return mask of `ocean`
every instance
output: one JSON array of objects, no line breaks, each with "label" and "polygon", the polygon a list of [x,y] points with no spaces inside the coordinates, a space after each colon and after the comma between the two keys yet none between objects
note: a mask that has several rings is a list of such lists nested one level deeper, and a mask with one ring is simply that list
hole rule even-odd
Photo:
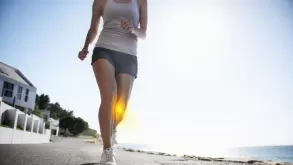
[{"label": "ocean", "polygon": [[144,150],[146,151],[163,152],[173,154],[182,155],[186,154],[187,155],[204,156],[209,157],[214,157],[235,158],[246,158],[258,160],[269,160],[285,162],[289,162],[293,163],[293,145],[283,146],[269,146],[247,147],[239,147],[223,149],[216,149],[218,150],[210,149],[209,149],[208,153],[206,149],[206,151],[194,150],[189,150],[170,148],[170,146],[167,150],[167,147],[163,148],[154,147],[150,145],[142,144],[133,144],[121,143],[123,144],[119,144],[119,147],[127,148]]}]

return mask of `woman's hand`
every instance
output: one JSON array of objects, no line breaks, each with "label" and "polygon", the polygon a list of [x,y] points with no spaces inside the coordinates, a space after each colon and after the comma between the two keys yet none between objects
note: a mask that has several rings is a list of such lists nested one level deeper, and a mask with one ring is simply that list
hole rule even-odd
[{"label": "woman's hand", "polygon": [[78,55],[78,58],[83,61],[86,57],[89,52],[88,50],[81,50]]},{"label": "woman's hand", "polygon": [[132,21],[130,22],[125,20],[121,20],[121,27],[125,30],[130,33],[133,33],[134,29]]}]

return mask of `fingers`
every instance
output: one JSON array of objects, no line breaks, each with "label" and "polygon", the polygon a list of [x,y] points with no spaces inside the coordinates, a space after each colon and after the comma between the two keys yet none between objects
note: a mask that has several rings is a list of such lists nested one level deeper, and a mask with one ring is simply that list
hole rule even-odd
[{"label": "fingers", "polygon": [[129,26],[129,23],[125,21],[121,21],[121,26],[124,30],[128,30]]},{"label": "fingers", "polygon": [[83,61],[86,57],[88,53],[89,52],[81,51],[80,51],[78,55],[78,58]]},{"label": "fingers", "polygon": [[85,58],[85,56],[79,55],[78,58],[83,61]]},{"label": "fingers", "polygon": [[133,27],[128,21],[121,20],[121,27],[125,30],[129,32],[131,32]]},{"label": "fingers", "polygon": [[124,29],[128,28],[128,22],[124,21],[121,21],[121,27]]}]

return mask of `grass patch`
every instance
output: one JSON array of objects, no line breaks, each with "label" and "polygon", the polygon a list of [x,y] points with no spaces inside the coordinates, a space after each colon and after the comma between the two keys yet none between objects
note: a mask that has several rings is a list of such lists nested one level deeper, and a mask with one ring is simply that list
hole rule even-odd
[{"label": "grass patch", "polygon": [[97,136],[97,131],[93,129],[89,128],[87,129],[83,132],[82,132],[81,136],[90,137],[96,138]]},{"label": "grass patch", "polygon": [[78,138],[85,140],[89,140],[96,139],[95,137],[89,136],[79,136]]},{"label": "grass patch", "polygon": [[13,128],[13,127],[1,124],[0,126],[6,128]]},{"label": "grass patch", "polygon": [[17,130],[22,130],[23,131],[24,130],[23,126],[17,126]]}]

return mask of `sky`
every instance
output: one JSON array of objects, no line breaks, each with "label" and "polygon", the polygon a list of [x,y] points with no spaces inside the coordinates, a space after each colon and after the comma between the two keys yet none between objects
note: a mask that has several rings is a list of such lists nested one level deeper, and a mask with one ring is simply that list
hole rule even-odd
[{"label": "sky", "polygon": [[[126,143],[158,144],[168,146],[175,143],[179,147],[196,147],[272,145],[280,145],[293,144],[293,38],[293,5],[291,1],[245,0],[234,1],[198,0],[149,0],[148,13],[148,30],[146,40],[139,40],[138,49],[138,60],[139,66],[138,77],[135,81],[125,120],[118,128],[119,134],[118,141]],[[0,0],[0,43],[1,47],[0,60],[21,70],[28,79],[37,87],[37,94],[45,93],[50,96],[52,102],[59,102],[63,108],[74,110],[74,115],[81,117],[89,123],[90,127],[99,130],[98,120],[99,92],[90,63],[90,58],[94,44],[91,47],[90,56],[83,62],[77,58],[78,51],[82,48],[90,24],[92,0]]]}]

